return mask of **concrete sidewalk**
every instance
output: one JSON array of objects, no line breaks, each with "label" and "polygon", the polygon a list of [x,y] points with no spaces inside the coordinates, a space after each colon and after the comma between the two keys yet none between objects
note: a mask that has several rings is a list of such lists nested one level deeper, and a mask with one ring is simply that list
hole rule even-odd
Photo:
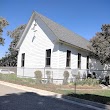
[{"label": "concrete sidewalk", "polygon": [[62,100],[66,102],[75,104],[86,107],[91,108],[95,110],[110,110],[110,105],[102,104],[90,101],[89,101],[82,99],[77,98],[66,96],[64,96],[61,94],[56,93],[44,90],[34,88],[30,87],[28,87],[16,84],[6,82],[2,81],[0,81],[0,84],[14,88],[29,92],[33,92],[43,96],[50,96],[56,98],[60,100]]}]

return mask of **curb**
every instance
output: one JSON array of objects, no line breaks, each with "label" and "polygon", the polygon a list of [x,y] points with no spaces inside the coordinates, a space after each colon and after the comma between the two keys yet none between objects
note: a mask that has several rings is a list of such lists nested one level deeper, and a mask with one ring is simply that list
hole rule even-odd
[{"label": "curb", "polygon": [[83,99],[81,99],[73,97],[67,96],[60,94],[44,90],[34,88],[20,85],[7,82],[1,81],[0,80],[0,84],[14,88],[19,89],[25,91],[37,93],[37,94],[45,96],[50,96],[54,98],[56,98],[60,100],[65,101],[69,103],[77,104],[78,105],[90,108],[97,110],[110,110],[110,105],[103,104],[96,102],[90,101]]},{"label": "curb", "polygon": [[[40,95],[47,96],[56,96],[58,94],[56,93],[44,90],[34,88],[21,85],[11,83],[2,81],[0,81],[0,84],[11,87],[17,89],[24,90],[22,91],[34,92]],[[61,95],[60,93],[59,95]]]}]

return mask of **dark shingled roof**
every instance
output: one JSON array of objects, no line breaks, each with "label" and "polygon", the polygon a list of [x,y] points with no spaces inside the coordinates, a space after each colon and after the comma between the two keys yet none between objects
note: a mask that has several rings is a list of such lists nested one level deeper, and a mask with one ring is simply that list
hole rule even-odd
[{"label": "dark shingled roof", "polygon": [[51,29],[58,39],[73,45],[84,49],[89,50],[87,46],[88,44],[89,46],[89,41],[77,34],[72,32],[73,31],[71,31],[56,23],[44,16],[36,12],[35,11],[36,15],[36,16],[40,17],[41,20],[46,23],[47,26]]}]

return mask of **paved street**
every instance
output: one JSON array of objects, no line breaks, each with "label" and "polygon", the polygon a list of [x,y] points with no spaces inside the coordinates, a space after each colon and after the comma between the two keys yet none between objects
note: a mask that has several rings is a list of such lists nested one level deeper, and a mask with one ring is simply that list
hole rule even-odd
[{"label": "paved street", "polygon": [[0,85],[0,110],[93,110],[93,109],[88,108],[77,105],[70,103],[66,102],[53,98],[50,96],[41,96],[37,94],[32,92],[28,92],[21,90],[17,89],[2,85]]}]

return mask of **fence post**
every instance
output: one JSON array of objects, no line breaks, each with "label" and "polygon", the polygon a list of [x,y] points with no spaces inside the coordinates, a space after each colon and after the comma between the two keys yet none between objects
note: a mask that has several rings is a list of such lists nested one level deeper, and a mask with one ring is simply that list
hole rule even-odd
[{"label": "fence post", "polygon": [[45,85],[45,66],[44,68],[44,87]]},{"label": "fence post", "polygon": [[51,82],[53,85],[53,69],[51,72]]},{"label": "fence post", "polygon": [[75,95],[76,93],[76,75],[75,77],[75,82],[74,87],[75,85],[74,90]]},{"label": "fence post", "polygon": [[24,76],[24,66],[23,68],[23,78]]}]

